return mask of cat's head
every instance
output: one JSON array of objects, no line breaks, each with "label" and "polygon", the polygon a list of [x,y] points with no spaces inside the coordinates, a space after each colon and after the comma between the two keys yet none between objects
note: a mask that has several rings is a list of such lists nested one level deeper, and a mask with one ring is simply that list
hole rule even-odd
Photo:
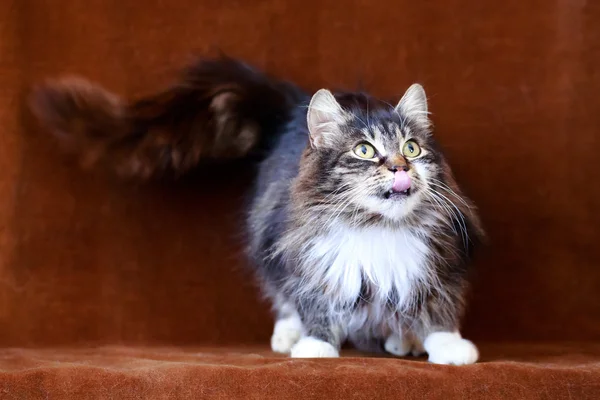
[{"label": "cat's head", "polygon": [[440,185],[447,185],[443,181],[445,162],[432,135],[426,95],[421,85],[413,84],[395,106],[361,94],[339,94],[334,96],[329,90],[321,89],[312,98],[308,108],[307,119],[311,145],[302,161],[302,175],[310,179],[304,179],[306,185],[314,185],[310,189],[320,207],[328,207],[340,215],[354,213],[355,218],[359,213],[383,217],[389,220],[402,220],[425,203],[436,202],[435,192],[440,192]]}]

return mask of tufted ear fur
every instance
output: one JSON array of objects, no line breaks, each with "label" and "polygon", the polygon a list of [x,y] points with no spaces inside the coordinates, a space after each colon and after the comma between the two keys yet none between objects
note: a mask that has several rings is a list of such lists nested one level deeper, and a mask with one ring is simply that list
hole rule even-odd
[{"label": "tufted ear fur", "polygon": [[419,84],[415,83],[409,87],[395,108],[397,112],[423,126],[429,126],[430,122],[428,116],[428,107],[426,94],[424,88]]},{"label": "tufted ear fur", "polygon": [[333,145],[335,136],[341,132],[339,126],[346,121],[346,113],[330,91],[325,89],[321,89],[313,95],[308,108],[307,119],[310,136],[310,142],[313,148],[319,148]]}]

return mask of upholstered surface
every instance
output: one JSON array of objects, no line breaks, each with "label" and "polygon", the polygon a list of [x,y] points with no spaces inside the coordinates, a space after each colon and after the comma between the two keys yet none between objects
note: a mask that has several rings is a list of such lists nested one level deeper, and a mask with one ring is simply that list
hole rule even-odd
[{"label": "upholstered surface", "polygon": [[[230,0],[122,1],[104,0],[5,0],[0,3],[0,339],[1,355],[0,398],[61,398],[65,392],[76,398],[156,398],[198,393],[217,398],[314,397],[397,398],[433,394],[440,398],[593,398],[600,380],[598,343],[600,338],[600,189],[598,183],[600,110],[600,3],[588,1],[509,0],[501,2],[469,0],[428,1]],[[237,171],[205,171],[180,182],[133,186],[81,171],[58,153],[54,142],[37,126],[23,106],[30,86],[48,77],[81,74],[129,98],[161,89],[192,56],[215,52],[216,48],[312,89],[323,87],[365,88],[380,96],[398,96],[415,80],[427,88],[439,140],[446,149],[459,181],[479,206],[490,237],[489,246],[480,253],[464,333],[477,342],[531,341],[535,347],[498,344],[483,353],[488,362],[461,369],[392,359],[356,358],[321,361],[302,361],[274,358],[266,352],[272,323],[266,305],[260,303],[240,253],[242,192],[251,176]],[[543,342],[568,342],[572,345],[534,345]],[[205,348],[198,354],[187,348]]]},{"label": "upholstered surface", "polygon": [[595,399],[600,389],[600,361],[600,344],[558,344],[539,344],[483,345],[482,363],[461,368],[433,365],[420,361],[367,357],[351,352],[341,359],[313,360],[299,360],[275,356],[263,347],[142,348],[138,347],[102,347],[98,348],[29,350],[14,348],[0,352],[1,397],[6,398],[50,398],[73,399],[106,398],[131,399],[162,399],[179,397],[209,399],[422,399],[432,398],[451,399]]}]

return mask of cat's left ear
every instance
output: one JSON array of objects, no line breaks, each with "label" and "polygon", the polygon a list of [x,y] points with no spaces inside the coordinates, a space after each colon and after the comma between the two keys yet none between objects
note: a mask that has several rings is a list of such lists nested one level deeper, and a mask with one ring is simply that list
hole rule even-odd
[{"label": "cat's left ear", "polygon": [[331,146],[335,146],[335,139],[340,132],[340,126],[346,121],[346,113],[330,91],[325,89],[321,89],[313,95],[308,107],[307,118],[308,127],[310,135],[310,143],[313,148],[317,148]]},{"label": "cat's left ear", "polygon": [[395,109],[398,112],[402,115],[412,120],[423,127],[428,127],[430,124],[427,99],[424,88],[419,84],[415,83],[409,87],[397,105]]}]

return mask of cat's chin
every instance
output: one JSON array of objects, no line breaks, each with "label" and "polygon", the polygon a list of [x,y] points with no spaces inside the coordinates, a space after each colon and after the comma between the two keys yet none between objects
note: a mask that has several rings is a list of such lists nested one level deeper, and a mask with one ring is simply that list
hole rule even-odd
[{"label": "cat's chin", "polygon": [[407,192],[387,192],[379,196],[371,198],[366,207],[372,211],[391,221],[401,222],[412,213],[421,201],[419,191],[415,192],[409,189]]}]

